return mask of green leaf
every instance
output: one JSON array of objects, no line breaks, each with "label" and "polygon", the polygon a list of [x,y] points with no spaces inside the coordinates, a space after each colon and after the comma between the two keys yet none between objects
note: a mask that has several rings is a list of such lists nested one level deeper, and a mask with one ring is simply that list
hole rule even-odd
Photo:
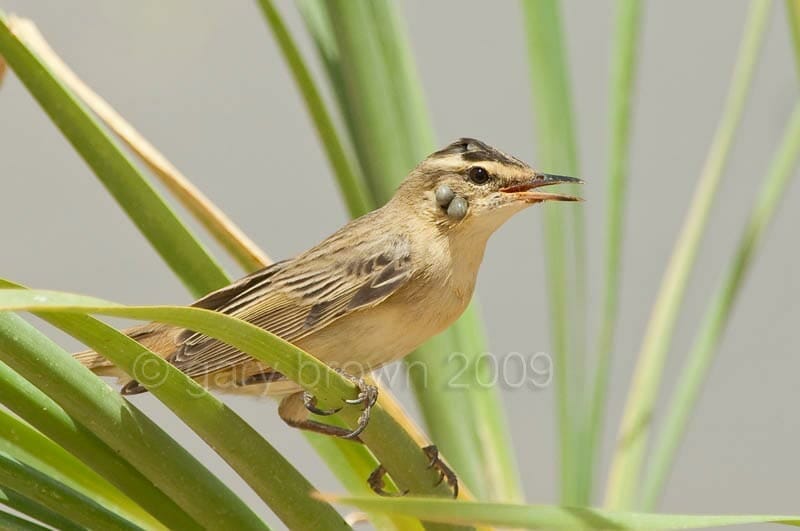
[{"label": "green leaf", "polygon": [[798,74],[800,74],[800,0],[785,0],[787,15],[787,20],[789,24],[793,44],[795,51],[794,55]]},{"label": "green leaf", "polygon": [[[176,414],[228,463],[272,509],[279,518],[290,528],[350,529],[331,506],[309,497],[313,487],[288,461],[240,417],[196,382],[136,342],[106,324],[84,315],[62,315],[44,313],[39,316],[75,337],[106,357],[129,374],[140,372],[146,367],[148,375],[157,383],[151,387],[152,393]],[[9,286],[4,281],[0,281],[0,287]]]},{"label": "green leaf", "polygon": [[45,472],[35,468],[0,449],[0,483],[90,529],[117,530],[139,530],[138,526],[102,506],[91,498],[55,479],[50,470]]},{"label": "green leaf", "polygon": [[642,2],[638,0],[616,0],[616,28],[612,53],[610,101],[611,113],[608,178],[607,191],[607,203],[605,275],[601,323],[597,346],[597,356],[594,372],[595,376],[588,407],[588,417],[586,429],[586,439],[578,442],[586,457],[578,469],[582,491],[577,498],[587,504],[591,499],[599,443],[603,431],[611,357],[618,314],[620,284],[624,217],[627,190],[628,158],[637,50],[641,22]]},{"label": "green leaf", "polygon": [[699,394],[710,368],[716,350],[753,259],[779,203],[784,196],[800,156],[800,104],[796,104],[782,142],[768,170],[760,194],[744,228],[739,245],[730,262],[722,284],[712,299],[678,382],[663,428],[653,452],[643,489],[643,506],[649,509],[655,505],[675,456],[678,446],[683,438],[689,418],[696,405]]},{"label": "green leaf", "polygon": [[[29,311],[40,313],[94,313],[136,319],[153,320],[191,329],[221,340],[274,368],[315,395],[321,408],[328,408],[340,405],[343,398],[355,398],[357,393],[352,383],[320,361],[274,335],[252,324],[220,313],[193,307],[169,306],[124,306],[85,296],[38,290],[0,289],[0,310]],[[437,484],[438,474],[428,467],[429,461],[418,445],[380,405],[380,400],[372,412],[369,426],[360,437],[401,487],[422,495],[452,496],[449,487],[443,484]],[[165,378],[172,378],[177,371],[171,371],[167,362],[158,358],[145,374],[136,374],[143,385],[157,385]],[[350,428],[356,425],[360,412],[359,408],[345,408],[338,415]]]},{"label": "green leaf", "polygon": [[199,296],[230,283],[225,274],[199,242],[181,222],[149,183],[85,108],[26,45],[11,31],[4,15],[0,10],[0,53],[22,82],[69,141],[172,270],[177,274],[192,293]]},{"label": "green leaf", "polygon": [[[556,403],[559,432],[561,500],[566,503],[584,503],[587,490],[580,485],[579,465],[581,456],[577,436],[577,422],[582,418],[586,372],[585,360],[586,306],[586,292],[584,216],[582,208],[571,208],[569,212],[561,205],[544,204],[545,255],[547,271],[547,288],[549,293],[552,343],[555,371]],[[537,161],[540,169],[563,174],[579,175],[578,153],[566,52],[562,34],[559,2],[552,1],[523,0],[522,4],[527,40],[537,137]],[[580,194],[574,186],[569,193]]]},{"label": "green leaf", "polygon": [[309,70],[284,22],[271,0],[259,0],[259,4],[293,76],[298,89],[302,96],[332,168],[348,208],[353,215],[361,215],[374,208],[374,201],[370,195],[361,176],[352,163],[337,132],[336,128]]},{"label": "green leaf", "polygon": [[634,507],[637,489],[652,421],[653,410],[677,315],[684,296],[687,283],[716,193],[740,120],[755,68],[771,6],[771,0],[755,0],[750,5],[744,36],[740,49],[733,78],[721,120],[699,179],[691,205],[663,278],[647,327],[628,396],[608,479],[606,501],[607,507],[620,509]]},{"label": "green leaf", "polygon": [[[0,511],[0,528],[6,531],[47,531],[51,528],[44,527],[34,522],[20,518],[14,515],[4,511]],[[63,529],[65,531],[69,531],[82,528],[68,527]]]},{"label": "green leaf", "polygon": [[[82,531],[85,529],[69,519],[46,507],[7,488],[0,488],[0,504],[4,505],[12,509],[19,514],[23,514],[37,521],[50,526],[61,531]],[[7,523],[3,519],[7,513],[0,515],[0,529],[7,529],[6,525],[10,529],[18,529],[18,527],[13,527],[18,524],[13,521]],[[34,529],[46,529],[41,527],[34,527]],[[20,529],[28,529],[24,527]]]},{"label": "green leaf", "polygon": [[[258,517],[216,477],[147,417],[55,344],[18,316],[0,312],[0,359],[51,397],[73,418],[92,429],[94,434],[114,449],[190,515],[204,526],[219,528],[234,526],[251,529],[268,529]],[[23,292],[27,290],[0,290],[6,293]]]},{"label": "green leaf", "polygon": [[143,527],[161,529],[166,529],[127,497],[69,453],[26,423],[7,411],[0,410],[0,452],[16,460],[45,474],[66,487],[80,494],[90,501],[95,510],[100,510],[116,521],[124,522],[127,528]]},{"label": "green leaf", "polygon": [[0,361],[0,402],[89,466],[139,504],[168,527],[187,530],[200,529],[199,524],[195,521],[131,464],[119,456],[115,450],[96,437],[85,425],[71,417],[55,402],[5,364]]},{"label": "green leaf", "polygon": [[413,516],[429,521],[529,529],[596,529],[600,530],[621,529],[639,530],[694,529],[757,523],[776,523],[800,527],[800,516],[760,515],[683,515],[631,513],[580,507],[533,505],[521,505],[443,500],[406,497],[390,499],[374,497],[347,497],[325,496],[325,499],[338,503],[356,506],[363,510],[388,512]]}]

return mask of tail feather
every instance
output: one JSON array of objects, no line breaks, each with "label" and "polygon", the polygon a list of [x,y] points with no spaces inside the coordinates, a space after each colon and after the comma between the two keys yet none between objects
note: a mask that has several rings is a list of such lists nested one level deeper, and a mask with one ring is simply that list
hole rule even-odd
[{"label": "tail feather", "polygon": [[84,366],[92,370],[100,369],[104,367],[110,367],[114,365],[101,355],[92,350],[88,350],[73,354],[73,358],[80,362]]},{"label": "tail feather", "polygon": [[[155,353],[165,358],[171,354],[175,349],[177,337],[183,329],[159,323],[150,323],[122,330],[127,336],[137,341]],[[144,392],[144,388],[140,386],[125,373],[102,355],[92,350],[86,350],[72,355],[75,359],[98,375],[115,377],[120,381],[125,384],[123,388],[129,393]]]}]

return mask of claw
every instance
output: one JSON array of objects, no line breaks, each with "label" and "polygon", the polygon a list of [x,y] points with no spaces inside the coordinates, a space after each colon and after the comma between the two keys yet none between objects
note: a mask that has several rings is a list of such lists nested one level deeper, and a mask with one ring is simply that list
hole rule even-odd
[{"label": "claw", "polygon": [[[369,384],[362,378],[354,376],[340,369],[336,369],[337,372],[351,382],[355,384],[358,390],[358,396],[354,399],[344,399],[343,402],[349,405],[362,405],[362,410],[356,428],[349,432],[328,433],[342,438],[359,440],[358,438],[367,426],[370,418],[372,407],[376,404],[378,396],[378,387]],[[340,411],[342,407],[327,409],[322,409],[318,407],[316,397],[307,392],[303,392],[303,402],[306,409],[312,413],[323,416],[327,416],[332,415]]]},{"label": "claw", "polygon": [[406,495],[410,491],[405,490],[401,492],[388,492],[384,490],[385,485],[384,478],[387,472],[383,465],[379,465],[369,476],[367,482],[371,489],[378,495],[388,497],[401,497]]},{"label": "claw", "polygon": [[323,416],[327,416],[332,415],[336,413],[342,409],[341,407],[324,410],[319,408],[316,406],[317,402],[316,398],[311,394],[307,392],[304,392],[303,397],[304,405],[307,410],[317,415]]},{"label": "claw", "polygon": [[446,480],[448,485],[450,486],[454,493],[453,497],[457,499],[459,491],[458,479],[456,475],[439,457],[438,449],[434,444],[423,448],[423,451],[430,460],[428,468],[434,468],[438,471],[440,475],[439,479],[434,486],[438,486],[444,480]]},{"label": "claw", "polygon": [[370,418],[372,407],[376,404],[378,396],[378,387],[367,383],[363,378],[354,376],[340,369],[336,369],[337,372],[355,385],[359,391],[358,396],[354,399],[345,399],[344,402],[350,405],[362,405],[363,409],[358,419],[357,427],[351,432],[343,437],[349,439],[357,438],[364,430],[367,426]]}]

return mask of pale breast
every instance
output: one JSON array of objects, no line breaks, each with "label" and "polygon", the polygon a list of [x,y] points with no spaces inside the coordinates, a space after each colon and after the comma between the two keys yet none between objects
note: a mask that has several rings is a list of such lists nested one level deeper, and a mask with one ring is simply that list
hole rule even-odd
[{"label": "pale breast", "polygon": [[325,328],[299,341],[297,345],[334,367],[340,367],[354,374],[365,373],[402,358],[433,336],[442,332],[461,315],[469,303],[474,289],[477,268],[447,266],[414,279],[380,304],[370,308],[357,311],[338,320]]}]

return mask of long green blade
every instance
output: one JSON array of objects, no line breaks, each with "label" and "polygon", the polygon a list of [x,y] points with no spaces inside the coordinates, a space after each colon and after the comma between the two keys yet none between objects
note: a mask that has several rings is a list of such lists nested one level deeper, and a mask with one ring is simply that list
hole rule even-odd
[{"label": "long green blade", "polygon": [[0,452],[45,474],[66,487],[80,494],[90,501],[93,508],[101,511],[107,516],[131,529],[138,527],[167,529],[118,490],[69,453],[16,416],[4,410],[0,410]]},{"label": "long green blade", "polygon": [[55,511],[91,529],[134,531],[142,528],[106,509],[89,497],[56,480],[49,474],[39,470],[3,451],[0,451],[0,483],[43,505],[51,510]]},{"label": "long green blade", "polygon": [[[0,511],[0,529],[7,531],[48,531],[52,528],[45,527],[29,520],[24,519],[4,511]],[[72,531],[82,529],[76,527],[65,520],[61,520],[67,524],[63,531]]]},{"label": "long green blade", "polygon": [[201,295],[228,284],[228,278],[204,248],[182,223],[86,109],[52,74],[43,63],[10,29],[4,15],[0,10],[0,53],[49,116],[169,266],[195,295]]},{"label": "long green blade", "polygon": [[245,269],[256,269],[268,258],[260,248],[242,232],[240,228],[217,207],[129,123],[74,73],[50,46],[31,20],[11,16],[8,21],[14,32],[47,67],[52,75],[62,83],[104,123],[151,171],[222,247]]},{"label": "long green blade", "polygon": [[735,525],[765,523],[774,523],[800,527],[800,516],[760,515],[690,515],[631,513],[582,507],[503,504],[499,503],[459,502],[406,497],[407,498],[383,499],[374,497],[346,497],[326,496],[325,498],[340,503],[355,506],[367,511],[381,511],[413,516],[429,521],[529,529],[588,529],[607,530],[616,529],[639,530],[662,530],[715,528]]},{"label": "long green blade", "polygon": [[[220,313],[192,307],[170,306],[150,306],[128,307],[89,297],[49,291],[6,289],[0,291],[0,311],[9,310],[44,312],[92,313],[163,322],[197,331],[219,339],[274,368],[318,398],[319,408],[339,407],[343,398],[355,398],[357,393],[352,383],[315,358],[257,326]],[[359,437],[385,467],[398,485],[413,492],[426,495],[450,497],[452,493],[446,484],[437,483],[438,473],[429,467],[429,461],[416,442],[380,405],[380,400],[372,411],[368,428]],[[148,368],[147,374],[136,374],[142,384],[151,386],[160,384],[162,378],[179,377],[181,373],[170,369],[169,364],[157,357]],[[361,411],[357,408],[345,408],[337,415],[350,427],[356,426]]]},{"label": "long green blade", "polygon": [[[582,208],[573,208],[571,214],[558,206],[544,204],[544,225],[545,249],[552,342],[555,366],[556,403],[559,435],[561,500],[565,503],[587,503],[579,472],[578,421],[582,417],[583,391],[585,384],[585,309],[586,305],[584,220]],[[537,137],[537,166],[546,171],[574,175],[579,173],[578,154],[566,51],[562,35],[559,2],[553,1],[523,0],[522,4],[527,40]]]},{"label": "long green blade", "polygon": [[603,431],[611,357],[618,314],[624,217],[627,192],[628,158],[633,101],[633,94],[642,7],[642,0],[616,0],[616,29],[612,51],[611,84],[611,131],[607,191],[606,252],[601,325],[598,340],[594,382],[588,406],[587,437],[579,444],[587,457],[577,472],[584,478],[581,482],[584,490],[579,497],[583,502],[591,501],[599,442]]},{"label": "long green blade", "polygon": [[746,276],[768,226],[797,166],[800,155],[800,103],[795,108],[780,147],[769,169],[760,194],[746,224],[737,249],[730,263],[721,286],[713,298],[678,382],[663,428],[653,452],[643,489],[643,507],[649,509],[655,506],[680,443],[683,438],[689,418],[696,404],[703,383],[709,371],[712,360]]},{"label": "long green blade", "polygon": [[[116,365],[130,374],[136,374],[138,368],[147,367],[149,376],[158,382],[151,392],[188,425],[234,469],[290,528],[302,528],[349,529],[339,514],[330,505],[311,498],[308,494],[315,489],[288,461],[241,418],[197,383],[149,351],[143,351],[143,346],[107,325],[88,316],[44,313],[41,317],[70,334],[104,355]],[[5,281],[0,281],[0,287],[9,287]]]},{"label": "long green blade", "polygon": [[374,202],[364,183],[363,178],[353,165],[336,130],[336,128],[311,74],[283,20],[271,0],[259,0],[259,4],[265,17],[287,63],[305,103],[328,159],[333,170],[349,211],[355,215],[364,214],[373,208]]},{"label": "long green blade", "polygon": [[797,69],[797,72],[800,73],[800,0],[785,0],[787,17],[787,21],[789,25],[795,52],[794,56]]},{"label": "long green blade", "polygon": [[[0,312],[0,359],[39,388],[43,390],[73,418],[92,429],[96,436],[117,450],[121,457],[136,467],[158,488],[170,497],[190,515],[204,526],[219,528],[235,526],[251,529],[268,529],[257,516],[215,476],[142,413],[32,326],[16,315]],[[17,290],[1,290],[9,293]]]},{"label": "long green blade", "polygon": [[[14,510],[19,514],[23,514],[37,521],[50,526],[61,531],[84,531],[83,527],[75,523],[71,520],[46,507],[7,488],[0,488],[0,504]],[[5,525],[9,525],[0,518],[0,529],[6,529]],[[35,529],[47,529],[42,527],[35,527]],[[10,529],[15,529],[15,526],[9,526]]]},{"label": "long green blade", "polygon": [[606,503],[609,508],[633,508],[652,419],[653,407],[658,391],[663,367],[677,315],[685,293],[686,286],[716,193],[741,116],[751,83],[771,5],[771,0],[756,0],[750,4],[745,31],[729,93],[718,128],[699,180],[688,214],[663,278],[640,351],[620,428],[607,486]]},{"label": "long green blade", "polygon": [[0,361],[0,402],[65,449],[77,457],[135,501],[168,527],[190,530],[199,529],[200,525],[150,481],[135,467],[120,457],[116,451],[98,438],[84,425],[71,417],[55,402],[5,364]]}]

